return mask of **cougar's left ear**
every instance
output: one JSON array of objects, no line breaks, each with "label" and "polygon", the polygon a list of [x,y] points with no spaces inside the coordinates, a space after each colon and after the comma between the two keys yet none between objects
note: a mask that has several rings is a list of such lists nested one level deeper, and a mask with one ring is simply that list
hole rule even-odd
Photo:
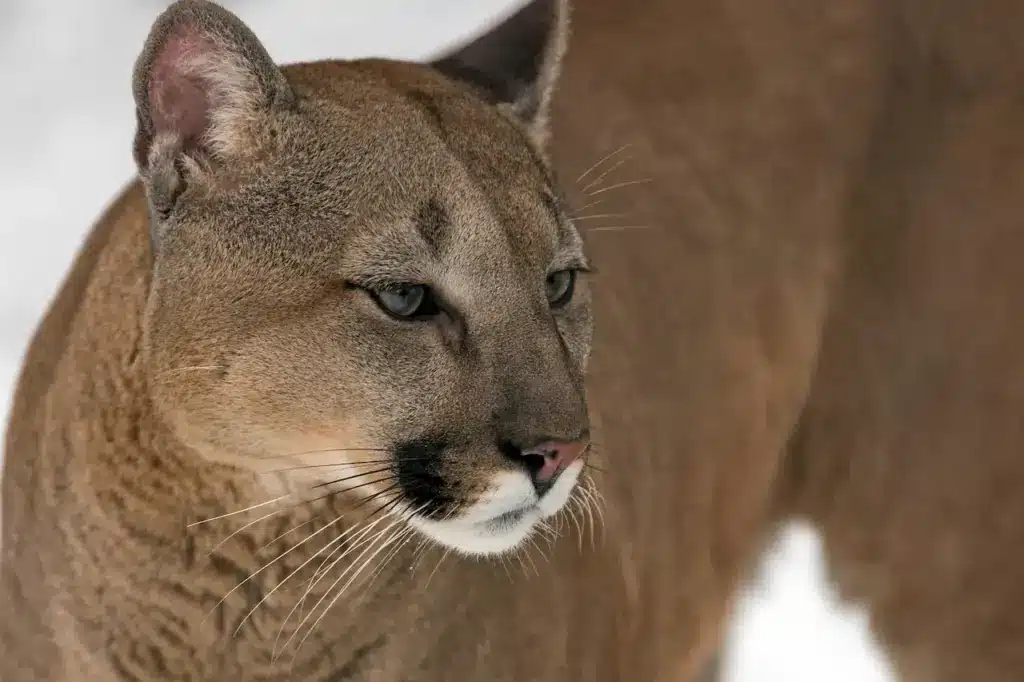
[{"label": "cougar's left ear", "polygon": [[547,141],[549,105],[567,45],[569,29],[569,0],[530,0],[523,8],[489,32],[453,53],[435,60],[430,65],[452,78],[471,85],[490,101],[509,112],[523,124],[538,145],[543,146]]}]

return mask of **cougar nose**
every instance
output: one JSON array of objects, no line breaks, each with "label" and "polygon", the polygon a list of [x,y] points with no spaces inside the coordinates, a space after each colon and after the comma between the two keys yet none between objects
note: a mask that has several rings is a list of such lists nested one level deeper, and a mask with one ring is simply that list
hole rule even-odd
[{"label": "cougar nose", "polygon": [[538,496],[545,494],[561,473],[581,456],[586,450],[589,444],[589,440],[565,441],[548,440],[523,450],[511,444],[502,448],[508,456],[522,465],[530,476]]}]

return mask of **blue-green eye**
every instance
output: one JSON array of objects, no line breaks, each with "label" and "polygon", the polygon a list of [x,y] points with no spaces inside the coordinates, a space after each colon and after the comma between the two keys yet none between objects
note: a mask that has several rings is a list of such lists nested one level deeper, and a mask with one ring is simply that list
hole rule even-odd
[{"label": "blue-green eye", "polygon": [[392,316],[404,320],[421,319],[439,314],[440,309],[429,287],[417,284],[396,284],[369,291],[371,295],[382,310]]},{"label": "blue-green eye", "polygon": [[576,270],[570,269],[566,269],[554,272],[547,276],[545,285],[547,298],[550,306],[555,309],[565,307],[571,300],[574,292],[577,274]]}]

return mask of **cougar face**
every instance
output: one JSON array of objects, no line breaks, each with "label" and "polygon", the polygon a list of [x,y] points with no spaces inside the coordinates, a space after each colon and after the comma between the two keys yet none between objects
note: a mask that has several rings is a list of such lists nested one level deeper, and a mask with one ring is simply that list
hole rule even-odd
[{"label": "cougar face", "polygon": [[399,512],[428,537],[465,553],[495,553],[517,546],[540,520],[559,511],[570,496],[582,468],[590,434],[583,382],[591,338],[587,258],[542,155],[546,101],[561,50],[563,10],[548,6],[549,40],[529,48],[535,69],[525,80],[517,64],[439,64],[436,68],[375,60],[277,68],[253,34],[232,15],[208,2],[175,3],[157,22],[136,68],[135,85],[139,125],[135,150],[151,206],[152,282],[143,338],[154,401],[177,437],[206,458],[250,469],[289,466],[326,490]]}]

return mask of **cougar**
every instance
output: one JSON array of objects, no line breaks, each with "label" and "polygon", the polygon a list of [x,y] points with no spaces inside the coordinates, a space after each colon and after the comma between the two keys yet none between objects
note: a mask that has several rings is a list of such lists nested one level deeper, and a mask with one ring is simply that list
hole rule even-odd
[{"label": "cougar", "polygon": [[208,2],[183,0],[159,17],[135,67],[137,179],[98,222],[30,346],[7,431],[0,589],[0,670],[3,680],[523,681],[693,681],[717,652],[735,594],[780,522],[801,517],[819,528],[839,593],[868,607],[876,634],[905,682],[1014,681],[1024,667],[1024,604],[1016,570],[1024,537],[1023,324],[1020,320],[1020,141],[1024,11],[1009,3],[896,0],[803,4],[780,0],[587,0],[570,12],[564,0],[535,0],[488,34],[425,65],[376,60],[278,66],[238,19]]}]

